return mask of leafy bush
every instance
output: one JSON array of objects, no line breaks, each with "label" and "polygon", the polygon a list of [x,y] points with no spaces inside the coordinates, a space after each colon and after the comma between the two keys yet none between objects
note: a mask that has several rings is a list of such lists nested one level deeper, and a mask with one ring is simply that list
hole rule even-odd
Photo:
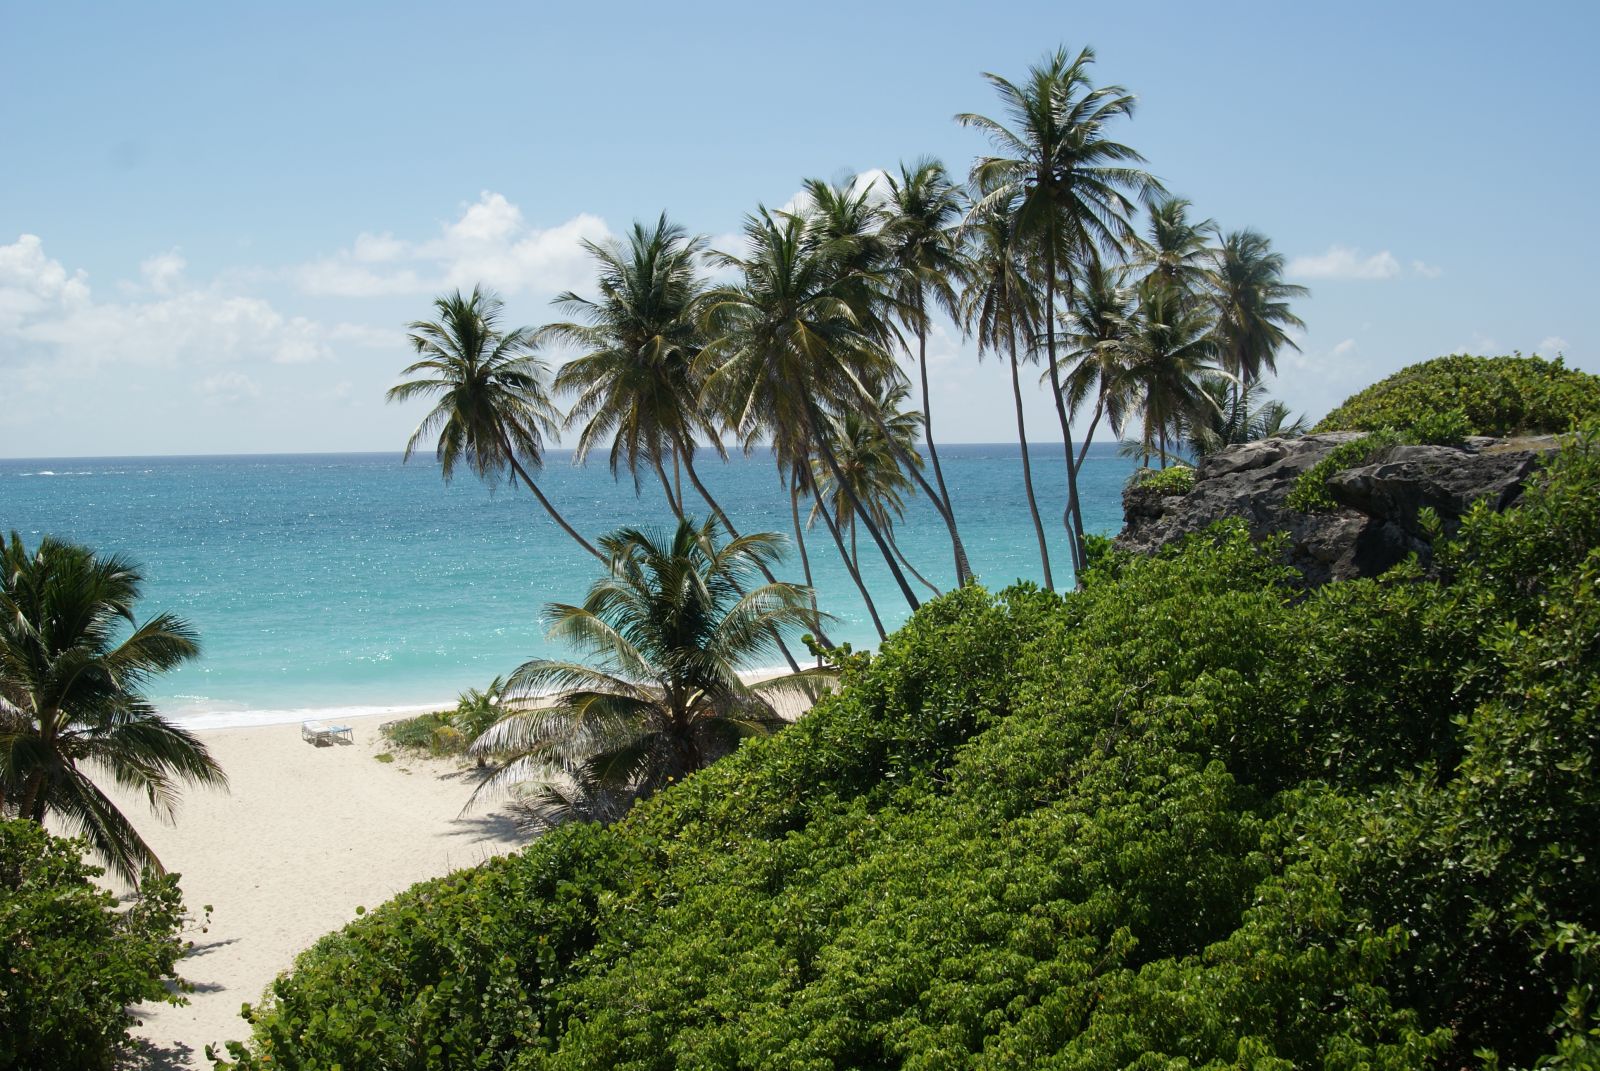
[{"label": "leafy bush", "polygon": [[1195,468],[1187,465],[1174,465],[1166,468],[1152,469],[1148,467],[1137,469],[1130,478],[1131,486],[1150,490],[1163,495],[1184,495],[1194,488]]},{"label": "leafy bush", "polygon": [[52,837],[30,820],[0,821],[0,1067],[107,1068],[125,1045],[132,1020],[124,1009],[140,1001],[184,1002],[166,983],[179,983],[173,967],[188,946],[179,938],[183,909],[176,874],[157,877],[146,871],[136,900],[119,911],[112,896],[92,881],[104,871],[83,862],[85,842]]},{"label": "leafy bush", "polygon": [[1338,445],[1312,467],[1299,475],[1284,502],[1289,508],[1305,513],[1332,512],[1338,505],[1327,488],[1329,478],[1344,470],[1372,463],[1380,459],[1387,450],[1410,439],[1392,428],[1384,428],[1365,436]]},{"label": "leafy bush", "polygon": [[397,746],[425,751],[436,756],[462,753],[469,742],[451,723],[452,712],[442,710],[382,724],[381,729],[384,736]]},{"label": "leafy bush", "polygon": [[1570,431],[1600,412],[1600,377],[1565,367],[1563,361],[1521,356],[1483,357],[1452,355],[1412,365],[1349,398],[1319,423],[1313,431],[1407,429],[1441,411],[1458,410],[1468,423],[1466,434],[1499,436]]},{"label": "leafy bush", "polygon": [[1258,1067],[1591,1066],[1600,1054],[1600,878],[1591,864],[1600,846],[1600,445],[1586,432],[1509,513],[1471,512],[1429,578],[1409,568],[1292,597],[1273,552],[1228,523],[1157,559],[1101,551],[1082,591],[1063,599],[1022,587],[993,598],[971,587],[932,601],[808,717],[651,799],[614,827],[565,826],[513,857],[413,889],[310,950],[253,1015],[254,1041],[235,1052],[239,1067],[794,1068]]}]

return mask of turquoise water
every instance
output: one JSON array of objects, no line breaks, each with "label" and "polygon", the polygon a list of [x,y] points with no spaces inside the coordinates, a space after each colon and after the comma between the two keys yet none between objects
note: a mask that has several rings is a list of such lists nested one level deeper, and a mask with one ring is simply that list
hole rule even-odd
[{"label": "turquoise water", "polygon": [[[312,711],[344,713],[445,703],[532,657],[558,653],[543,639],[542,610],[547,601],[580,601],[597,568],[544,514],[530,494],[504,487],[494,493],[468,475],[445,485],[430,460],[403,465],[398,454],[0,460],[0,531],[19,530],[30,547],[45,533],[133,557],[148,578],[141,615],[170,610],[188,619],[200,632],[204,657],[155,683],[151,691],[167,713],[196,726],[294,720]],[[1015,445],[959,445],[940,450],[964,539],[979,577],[991,587],[1042,578]],[[665,524],[670,517],[658,488],[614,481],[601,458],[577,469],[565,453],[551,452],[540,486],[580,531],[599,534],[625,524]],[[769,456],[701,461],[704,479],[743,531],[792,531],[788,502]],[[876,635],[824,526],[807,533],[822,608],[835,616],[830,637],[870,647]],[[1108,535],[1121,526],[1120,489],[1132,466],[1109,445],[1093,449],[1082,475],[1085,528]],[[947,537],[934,511],[918,500],[897,529],[899,544],[923,574],[943,588],[954,579]],[[1065,496],[1060,446],[1030,450],[1058,584],[1071,577],[1059,512]],[[888,628],[904,621],[908,608],[863,531],[864,571]],[[791,549],[787,574],[799,579],[799,564]]]}]

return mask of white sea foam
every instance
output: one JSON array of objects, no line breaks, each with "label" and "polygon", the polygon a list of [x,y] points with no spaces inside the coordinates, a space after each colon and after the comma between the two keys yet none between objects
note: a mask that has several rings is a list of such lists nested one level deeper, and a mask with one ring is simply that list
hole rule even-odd
[{"label": "white sea foam", "polygon": [[308,721],[332,722],[377,716],[406,717],[455,707],[455,699],[427,703],[382,705],[359,705],[265,709],[247,709],[211,702],[195,702],[191,704],[168,704],[164,712],[169,719],[189,730],[206,730],[292,724]]}]

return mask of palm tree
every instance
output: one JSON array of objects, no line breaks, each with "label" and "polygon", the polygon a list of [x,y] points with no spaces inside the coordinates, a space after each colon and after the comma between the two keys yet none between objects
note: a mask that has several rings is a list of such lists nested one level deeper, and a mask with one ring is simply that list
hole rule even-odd
[{"label": "palm tree", "polygon": [[[830,184],[816,178],[804,183],[804,201],[796,214],[803,222],[806,241],[833,280],[833,291],[847,304],[862,333],[882,348],[886,356],[905,342],[895,327],[896,321],[916,322],[916,311],[903,302],[905,290],[897,284],[902,277],[892,256],[889,206],[868,186]],[[943,496],[924,478],[914,442],[903,442],[884,429],[885,438],[895,450],[903,452],[902,464],[929,499],[946,526],[952,545],[958,579],[971,575],[966,553],[952,515]],[[902,378],[898,367],[892,359],[860,366],[855,397],[842,404],[876,416],[879,393],[891,382]]]},{"label": "palm tree", "polygon": [[[861,292],[865,287],[858,273],[842,270],[840,258],[853,255],[853,245],[825,238],[798,215],[761,210],[746,220],[747,258],[719,254],[721,262],[740,271],[741,282],[713,290],[705,299],[705,318],[711,338],[696,365],[708,404],[749,447],[764,435],[770,438],[781,470],[792,479],[805,479],[813,449],[838,478],[838,461],[825,434],[826,413],[848,409],[897,372],[881,340],[881,324],[870,321],[861,313]],[[852,503],[912,610],[920,605],[876,522]],[[856,576],[863,598],[870,603],[870,595]]]},{"label": "palm tree", "polygon": [[1037,539],[1046,590],[1054,590],[1048,547],[1033,485],[1020,381],[1018,353],[1019,341],[1031,338],[1040,317],[1037,300],[1030,287],[1012,230],[1013,213],[1004,206],[995,207],[970,222],[966,229],[972,248],[961,305],[961,320],[967,331],[976,336],[980,359],[985,352],[1008,354],[1026,495]]},{"label": "palm tree", "polygon": [[549,637],[577,648],[579,660],[534,659],[512,673],[507,690],[513,708],[473,743],[470,753],[502,759],[501,768],[480,786],[480,793],[519,786],[538,820],[548,825],[569,818],[612,820],[630,805],[730,752],[742,737],[772,732],[783,720],[767,697],[781,692],[808,692],[820,672],[807,671],[750,686],[738,675],[775,651],[773,638],[784,631],[814,624],[805,589],[788,583],[759,583],[759,564],[771,566],[781,555],[781,537],[765,532],[719,543],[714,520],[699,526],[686,517],[671,531],[625,528],[601,538],[609,564],[581,605],[551,604]]},{"label": "palm tree", "polygon": [[1194,422],[1202,411],[1216,404],[1200,390],[1201,377],[1216,371],[1217,346],[1209,313],[1202,303],[1189,297],[1154,274],[1140,281],[1139,306],[1127,344],[1132,396],[1142,414],[1142,457],[1157,456],[1163,468],[1169,459],[1168,439],[1181,437],[1182,429]]},{"label": "palm tree", "polygon": [[1090,397],[1094,398],[1093,413],[1077,459],[1080,468],[1102,418],[1106,419],[1115,435],[1120,437],[1127,417],[1136,406],[1134,385],[1129,373],[1134,356],[1129,342],[1137,316],[1133,289],[1126,285],[1125,271],[1091,260],[1078,273],[1078,292],[1063,323],[1070,365],[1063,382],[1068,404],[1074,415]]},{"label": "palm tree", "polygon": [[558,307],[583,321],[549,324],[539,334],[576,347],[582,352],[562,367],[554,379],[555,390],[577,395],[566,422],[582,425],[574,456],[580,463],[597,445],[608,445],[612,473],[625,466],[637,484],[641,460],[655,470],[674,513],[685,512],[681,486],[667,475],[663,462],[669,459],[677,470],[681,443],[693,443],[697,433],[707,432],[707,422],[700,417],[691,367],[701,348],[701,333],[691,310],[705,287],[696,267],[705,245],[702,237],[691,237],[663,213],[652,228],[635,222],[626,246],[616,241],[583,244],[599,268],[599,299],[591,301],[568,291],[555,298]]},{"label": "palm tree", "polygon": [[955,553],[958,587],[970,578],[970,565],[957,529],[952,501],[944,478],[933,434],[927,358],[927,342],[930,306],[937,306],[955,318],[959,302],[956,291],[965,269],[957,226],[964,209],[959,191],[939,161],[924,158],[909,168],[902,164],[899,179],[888,176],[889,195],[883,232],[895,301],[904,322],[917,336],[916,360],[920,378],[924,436]]},{"label": "palm tree", "polygon": [[[555,389],[578,394],[567,422],[584,421],[574,457],[581,462],[594,447],[609,439],[612,474],[625,464],[638,486],[638,462],[643,456],[659,476],[672,513],[681,519],[689,511],[679,483],[667,477],[662,459],[671,457],[675,473],[681,465],[704,500],[731,536],[740,533],[701,480],[694,464],[696,434],[702,435],[722,451],[714,423],[702,414],[693,366],[704,340],[694,309],[706,287],[696,268],[705,251],[704,238],[691,238],[663,213],[653,228],[635,222],[626,247],[616,242],[584,244],[599,266],[600,301],[590,301],[567,291],[556,299],[557,306],[582,316],[585,321],[548,324],[539,334],[581,347],[585,352],[567,363],[555,377]],[[791,652],[780,640],[780,649],[794,671],[800,670]]]},{"label": "palm tree", "polygon": [[422,359],[403,369],[402,376],[421,376],[392,387],[385,395],[390,402],[402,402],[417,396],[439,396],[406,444],[404,458],[408,461],[420,443],[437,433],[436,457],[446,482],[452,478],[456,464],[464,462],[492,487],[509,468],[514,483],[519,478],[561,528],[588,553],[604,561],[599,551],[567,522],[534,482],[523,462],[536,470],[542,463],[543,435],[556,433],[561,421],[544,388],[545,366],[533,353],[533,333],[528,327],[505,331],[497,326],[504,302],[477,286],[468,297],[457,291],[434,300],[438,321],[417,321],[408,325],[410,343]]},{"label": "palm tree", "polygon": [[1057,294],[1072,295],[1071,269],[1075,258],[1093,258],[1101,248],[1119,253],[1133,232],[1128,218],[1134,207],[1129,194],[1146,200],[1161,190],[1156,180],[1138,166],[1144,158],[1131,148],[1106,137],[1111,123],[1132,115],[1136,100],[1120,86],[1092,87],[1087,74],[1095,53],[1086,47],[1074,59],[1062,48],[1031,69],[1027,81],[1019,86],[993,73],[983,75],[1001,96],[1006,121],[971,113],[958,114],[956,122],[982,130],[996,146],[997,155],[980,157],[971,168],[971,183],[978,195],[972,212],[979,215],[1003,204],[1014,213],[1013,239],[1035,250],[1028,263],[1038,269],[1036,284],[1044,293],[1042,313],[1050,381],[1063,437],[1068,485],[1069,538],[1076,575],[1083,573],[1083,527],[1069,414],[1060,379],[1055,328]]},{"label": "palm tree", "polygon": [[0,812],[42,823],[48,813],[86,836],[93,849],[121,877],[135,884],[143,867],[162,873],[160,861],[127,819],[86,773],[85,766],[103,769],[122,787],[141,791],[158,818],[172,820],[180,783],[224,787],[226,778],[199,738],[160,716],[142,690],[151,678],[199,657],[195,632],[185,621],[164,612],[139,623],[133,613],[144,581],[140,571],[120,556],[98,557],[86,548],[45,537],[30,555],[15,531],[0,545],[0,771]]},{"label": "palm tree", "polygon": [[[912,457],[918,465],[923,459],[911,449],[922,425],[922,414],[902,408],[910,391],[903,382],[890,385],[876,402],[874,413],[854,409],[832,416],[825,433],[829,435],[844,478],[850,482],[854,496],[882,530],[901,565],[934,594],[941,594],[936,586],[914,568],[894,538],[894,522],[904,516],[905,499],[915,488],[902,467],[904,457]],[[849,557],[856,570],[860,570],[856,515],[850,508],[851,497],[822,461],[813,458],[812,484],[817,491],[812,520],[826,509],[849,534]]]},{"label": "palm tree", "polygon": [[1216,336],[1219,359],[1223,367],[1247,386],[1265,371],[1274,372],[1276,352],[1284,346],[1299,350],[1285,329],[1305,326],[1289,309],[1289,299],[1309,295],[1307,288],[1283,282],[1284,257],[1272,251],[1268,238],[1245,229],[1218,236],[1221,244],[1212,252],[1211,278],[1217,310]]},{"label": "palm tree", "polygon": [[1280,401],[1268,398],[1259,381],[1241,386],[1234,377],[1226,375],[1202,375],[1197,382],[1198,390],[1210,401],[1191,415],[1182,430],[1195,457],[1204,457],[1230,446],[1272,438],[1294,438],[1304,434],[1310,426],[1304,416],[1291,420],[1289,408]]},{"label": "palm tree", "polygon": [[1185,198],[1165,197],[1151,204],[1147,238],[1138,241],[1135,262],[1185,293],[1198,294],[1205,288],[1210,278],[1208,267],[1214,253],[1207,245],[1207,234],[1215,229],[1215,223],[1209,219],[1193,223],[1187,216],[1192,203]]}]

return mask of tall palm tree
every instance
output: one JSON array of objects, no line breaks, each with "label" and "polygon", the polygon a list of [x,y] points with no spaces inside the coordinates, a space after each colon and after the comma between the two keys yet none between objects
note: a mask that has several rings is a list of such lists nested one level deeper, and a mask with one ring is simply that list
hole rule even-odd
[{"label": "tall palm tree", "polygon": [[[915,443],[922,425],[922,414],[903,408],[910,389],[902,382],[888,386],[876,403],[874,414],[855,409],[832,415],[825,431],[831,438],[841,473],[851,484],[854,497],[880,527],[903,568],[937,596],[940,589],[914,568],[894,538],[894,523],[904,516],[906,498],[915,488],[902,467],[904,458],[912,457],[918,465],[923,459],[908,447]],[[826,466],[814,458],[812,478],[818,497],[813,509],[813,520],[826,509],[849,534],[849,558],[858,571],[861,565],[857,545],[857,520],[845,490]]]},{"label": "tall palm tree", "polygon": [[1217,308],[1216,340],[1221,365],[1247,386],[1265,371],[1274,372],[1276,353],[1285,346],[1298,350],[1286,329],[1305,326],[1290,310],[1288,300],[1310,294],[1305,287],[1283,282],[1284,257],[1272,251],[1269,239],[1255,232],[1246,230],[1219,235],[1219,245],[1212,253],[1211,279]]},{"label": "tall palm tree", "polygon": [[675,512],[685,511],[680,487],[668,477],[663,461],[678,465],[679,445],[708,430],[697,405],[698,389],[690,371],[703,339],[692,310],[705,286],[696,266],[706,246],[703,237],[691,237],[663,213],[653,227],[635,222],[626,242],[583,243],[598,268],[598,300],[590,300],[567,291],[556,298],[556,306],[582,320],[549,324],[538,334],[578,348],[581,353],[563,366],[554,379],[555,390],[576,395],[566,422],[581,426],[574,457],[581,462],[598,445],[609,445],[609,464],[614,475],[625,466],[637,485],[641,460],[655,471]]},{"label": "tall palm tree", "polygon": [[[827,412],[848,409],[896,374],[894,363],[881,341],[880,326],[864,318],[858,303],[862,284],[854,273],[842,271],[837,259],[850,250],[823,238],[798,215],[760,211],[747,219],[745,231],[749,249],[746,259],[720,254],[721,262],[740,271],[740,282],[713,290],[704,301],[709,340],[696,366],[708,403],[748,445],[764,435],[770,438],[782,472],[803,475],[813,448],[837,478],[839,465],[824,430]],[[876,522],[852,503],[912,610],[920,605]],[[864,585],[858,582],[864,598],[871,601]]]},{"label": "tall palm tree", "polygon": [[608,565],[581,605],[550,604],[550,637],[577,648],[577,660],[534,659],[511,674],[506,694],[513,708],[473,743],[470,753],[499,758],[504,763],[479,791],[521,786],[538,819],[548,824],[570,818],[612,820],[632,804],[728,753],[745,736],[768,733],[783,723],[768,695],[809,690],[820,674],[813,670],[749,686],[738,675],[775,651],[773,638],[785,630],[814,625],[805,590],[793,584],[759,583],[757,563],[772,565],[781,555],[780,537],[766,532],[720,543],[714,521],[699,526],[686,517],[671,530],[625,528],[601,538]]},{"label": "tall palm tree", "polygon": [[894,296],[903,321],[917,338],[916,358],[920,379],[924,436],[955,553],[958,586],[970,579],[970,565],[956,525],[953,504],[944,478],[933,433],[927,357],[930,308],[939,308],[955,318],[959,302],[957,293],[965,268],[958,225],[964,210],[960,192],[939,161],[926,158],[909,167],[901,165],[899,178],[888,176],[889,193],[883,230]]},{"label": "tall palm tree", "polygon": [[151,679],[199,656],[195,632],[185,621],[164,612],[139,623],[134,614],[144,580],[138,569],[119,556],[98,557],[86,548],[45,537],[31,554],[14,531],[0,545],[0,799],[0,814],[43,822],[48,813],[86,836],[93,849],[123,878],[135,884],[144,866],[162,873],[160,861],[128,820],[90,778],[85,767],[103,769],[122,787],[140,791],[160,819],[172,820],[180,784],[225,787],[226,778],[200,739],[160,716],[142,690]]},{"label": "tall palm tree", "polygon": [[1018,344],[1033,337],[1041,314],[1012,232],[1013,213],[1004,205],[994,207],[969,222],[966,231],[972,247],[961,304],[961,320],[967,331],[976,337],[980,359],[985,352],[1005,353],[1009,360],[1026,497],[1036,534],[1046,590],[1054,590],[1048,547],[1033,484],[1019,373]]},{"label": "tall palm tree", "polygon": [[1144,158],[1131,148],[1107,137],[1108,127],[1133,113],[1136,99],[1120,86],[1093,87],[1087,75],[1095,54],[1086,48],[1073,58],[1062,48],[1032,68],[1021,86],[995,74],[983,75],[1002,98],[1004,121],[973,113],[958,114],[956,121],[986,133],[998,152],[975,160],[970,178],[977,195],[973,210],[980,214],[1002,204],[1014,211],[1013,238],[1037,251],[1028,260],[1039,269],[1036,284],[1044,293],[1043,322],[1050,381],[1063,438],[1067,476],[1067,525],[1076,575],[1084,572],[1083,528],[1070,416],[1062,389],[1055,328],[1057,297],[1074,292],[1071,268],[1076,258],[1093,258],[1102,248],[1120,253],[1132,233],[1130,195],[1146,200],[1160,191],[1160,184],[1139,166]]},{"label": "tall palm tree", "polygon": [[408,461],[420,443],[437,433],[436,455],[445,481],[451,480],[457,463],[466,463],[476,475],[493,486],[509,468],[514,483],[519,478],[561,528],[583,549],[603,562],[602,554],[570,525],[545,496],[526,470],[542,464],[543,435],[557,433],[560,420],[544,386],[545,366],[533,353],[533,331],[525,327],[502,331],[498,325],[504,302],[477,286],[468,296],[457,290],[434,301],[439,320],[409,323],[409,341],[422,359],[404,369],[401,376],[420,376],[391,387],[386,396],[390,402],[403,402],[418,396],[439,396],[407,442],[404,457]]},{"label": "tall palm tree", "polygon": [[1198,418],[1201,411],[1216,404],[1200,390],[1201,378],[1216,371],[1217,346],[1211,318],[1203,303],[1193,299],[1154,274],[1140,281],[1139,306],[1127,344],[1129,359],[1128,375],[1135,400],[1142,415],[1142,457],[1157,456],[1163,468],[1169,459],[1168,441],[1182,436],[1182,429]]}]

